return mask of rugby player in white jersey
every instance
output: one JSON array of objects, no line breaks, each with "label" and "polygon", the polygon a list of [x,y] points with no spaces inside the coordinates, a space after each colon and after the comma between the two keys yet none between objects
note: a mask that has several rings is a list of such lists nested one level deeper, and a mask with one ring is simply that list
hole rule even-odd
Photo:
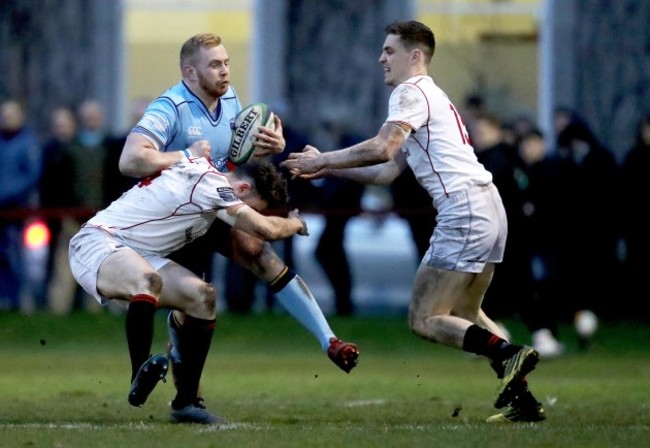
[{"label": "rugby player in white jersey", "polygon": [[464,125],[454,105],[428,74],[428,68],[435,49],[434,34],[424,24],[414,21],[392,23],[386,27],[386,37],[379,61],[383,68],[385,84],[394,87],[388,106],[388,117],[376,136],[351,147],[321,153],[318,149],[308,145],[301,153],[292,153],[283,164],[295,176],[311,179],[331,175],[374,184],[390,184],[408,165],[420,183],[429,193],[437,213],[437,222],[427,250],[416,273],[409,311],[409,325],[416,334],[427,340],[488,357],[500,380],[494,406],[505,410],[488,418],[490,422],[539,421],[545,418],[544,410],[529,390],[524,376],[536,367],[539,355],[534,349],[509,343],[497,325],[485,315],[480,305],[494,275],[495,264],[502,261],[507,233],[507,220],[500,196],[492,181],[492,175],[477,160]]},{"label": "rugby player in white jersey", "polygon": [[[153,338],[154,312],[160,307],[179,311],[185,324],[193,331],[212,335],[216,316],[216,293],[212,286],[190,271],[166,257],[171,253],[203,235],[217,218],[239,230],[269,241],[285,238],[296,233],[307,235],[305,223],[294,209],[287,218],[262,215],[256,211],[285,204],[287,197],[286,181],[272,164],[265,162],[249,163],[227,174],[219,172],[207,158],[184,158],[169,169],[162,170],[159,175],[143,180],[89,220],[71,240],[69,256],[73,275],[80,285],[101,303],[113,300],[128,304],[126,328],[132,371],[128,401],[135,406],[142,406],[160,378],[164,378],[168,365],[167,355],[150,356]],[[195,364],[194,377],[178,385],[177,395],[172,403],[171,420],[177,422],[223,423],[223,419],[209,413],[201,403],[184,401],[185,394],[194,399],[210,344],[212,338],[179,338],[178,344],[203,343],[202,349],[189,348],[187,361]]]},{"label": "rugby player in white jersey", "polygon": [[[180,65],[182,80],[153,101],[127,138],[120,160],[120,169],[123,174],[134,177],[146,177],[174,164],[186,155],[201,156],[209,155],[217,168],[224,172],[228,170],[227,156],[232,132],[231,125],[241,106],[236,93],[229,81],[229,56],[219,36],[208,33],[193,36],[184,43],[180,52]],[[268,284],[282,306],[317,338],[322,348],[336,365],[348,373],[356,366],[359,352],[356,345],[342,341],[335,336],[316,301],[306,285],[276,254],[269,243],[232,227],[218,219],[205,235],[170,255],[170,258],[205,279],[209,276],[213,255],[216,251],[239,262]],[[194,330],[199,324],[186,324],[181,313],[177,310],[169,314],[168,325],[171,341],[170,354],[176,387],[184,389],[185,377],[196,378],[197,371],[191,359],[203,357],[199,353],[208,343],[210,332]],[[263,126],[257,137],[255,157],[263,157],[282,152],[285,146],[280,118],[276,114],[275,130]],[[201,401],[197,391],[189,388],[175,405]],[[185,338],[198,339],[191,343],[181,343]]]}]

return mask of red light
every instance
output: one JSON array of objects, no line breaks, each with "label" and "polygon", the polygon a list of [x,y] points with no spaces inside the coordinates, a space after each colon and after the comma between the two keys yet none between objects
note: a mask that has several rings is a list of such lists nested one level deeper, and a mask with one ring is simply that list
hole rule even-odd
[{"label": "red light", "polygon": [[41,248],[49,244],[51,235],[48,226],[42,221],[35,221],[28,225],[24,232],[24,245],[29,249],[36,249]]}]

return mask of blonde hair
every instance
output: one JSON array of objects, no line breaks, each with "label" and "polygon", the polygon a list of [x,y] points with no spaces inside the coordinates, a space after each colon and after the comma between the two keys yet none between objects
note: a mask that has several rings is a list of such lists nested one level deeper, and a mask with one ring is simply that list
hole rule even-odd
[{"label": "blonde hair", "polygon": [[180,52],[180,63],[181,71],[184,65],[195,65],[195,59],[201,48],[211,48],[222,44],[221,37],[212,33],[202,33],[190,37],[182,46]]}]

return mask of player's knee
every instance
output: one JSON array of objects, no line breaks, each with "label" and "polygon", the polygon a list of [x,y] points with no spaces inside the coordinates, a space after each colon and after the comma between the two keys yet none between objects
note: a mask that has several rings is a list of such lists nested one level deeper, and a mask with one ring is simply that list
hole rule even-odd
[{"label": "player's knee", "polygon": [[216,310],[216,290],[210,283],[204,283],[199,287],[198,291],[196,303],[201,310],[201,314],[204,315],[204,318],[211,318],[215,316]]},{"label": "player's knee", "polygon": [[162,290],[163,284],[162,278],[159,273],[155,272],[149,272],[144,274],[144,278],[145,288],[153,295],[157,297],[159,296]]},{"label": "player's knee", "polygon": [[436,341],[435,334],[437,334],[437,329],[439,325],[441,318],[440,316],[433,316],[417,312],[417,310],[411,309],[409,312],[409,317],[408,319],[409,327],[414,334],[424,339]]},{"label": "player's knee", "polygon": [[425,323],[424,319],[409,316],[409,327],[414,334],[420,337],[425,337],[426,332],[425,329]]}]

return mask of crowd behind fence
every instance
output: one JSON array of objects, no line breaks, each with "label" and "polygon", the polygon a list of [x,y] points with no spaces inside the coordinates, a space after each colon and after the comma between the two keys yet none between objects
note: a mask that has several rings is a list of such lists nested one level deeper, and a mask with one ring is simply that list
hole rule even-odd
[{"label": "crowd behind fence", "polygon": [[[520,314],[531,328],[570,318],[577,310],[590,309],[604,318],[650,318],[650,304],[637,292],[642,290],[650,239],[642,223],[648,185],[646,178],[650,163],[650,116],[640,117],[635,144],[619,162],[611,148],[603,147],[585,122],[574,111],[558,108],[555,113],[555,135],[542,135],[534,121],[523,116],[508,122],[486,110],[481,102],[471,98],[464,104],[463,116],[479,160],[493,173],[494,181],[503,196],[509,219],[508,251],[484,302],[486,311],[495,317]],[[60,107],[50,113],[50,130],[46,137],[37,136],[30,128],[20,103],[8,99],[0,105],[0,154],[5,158],[0,168],[0,308],[7,310],[48,310],[62,315],[76,309],[97,310],[93,301],[84,297],[71,276],[67,264],[67,242],[85,220],[138,181],[119,174],[118,160],[126,135],[110,135],[105,131],[102,105],[90,99],[74,108]],[[353,279],[342,242],[348,219],[362,213],[391,214],[400,217],[411,231],[418,258],[426,251],[435,219],[429,198],[407,173],[391,187],[379,192],[348,184],[289,183],[300,207],[323,216],[328,223],[322,234],[310,238],[324,238],[314,253],[337,296],[337,314],[354,315]],[[250,313],[250,305],[239,290],[239,299],[228,304],[233,311]],[[287,260],[299,273],[301,261],[293,259],[289,241],[284,251]],[[367,207],[363,197],[380,197],[380,208]],[[132,117],[135,122],[148,103],[140,99]],[[41,239],[27,230],[45,229]],[[242,283],[255,279],[238,277]],[[34,228],[33,223],[42,223],[46,226]],[[296,142],[309,142],[308,136]],[[301,150],[295,146],[287,151]]]}]

